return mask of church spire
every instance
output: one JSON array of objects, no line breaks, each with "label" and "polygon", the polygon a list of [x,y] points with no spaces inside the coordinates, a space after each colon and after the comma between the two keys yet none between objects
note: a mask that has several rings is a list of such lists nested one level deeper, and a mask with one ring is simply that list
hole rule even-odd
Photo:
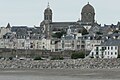
[{"label": "church spire", "polygon": [[50,8],[49,1],[47,7],[48,8]]}]

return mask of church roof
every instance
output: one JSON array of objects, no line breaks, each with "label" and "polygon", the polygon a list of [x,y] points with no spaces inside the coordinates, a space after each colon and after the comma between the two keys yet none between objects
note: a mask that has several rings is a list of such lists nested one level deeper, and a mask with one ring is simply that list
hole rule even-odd
[{"label": "church roof", "polygon": [[89,1],[88,4],[83,7],[82,9],[82,13],[86,12],[87,13],[88,12],[95,13],[94,7],[93,6],[89,4]]},{"label": "church roof", "polygon": [[52,10],[50,8],[49,2],[48,5],[44,12],[45,13],[52,13]]},{"label": "church roof", "polygon": [[49,24],[53,25],[51,26],[54,27],[68,27],[70,25],[75,25],[77,23],[75,22],[53,22]]},{"label": "church roof", "polygon": [[52,10],[50,8],[46,8],[48,9],[45,9],[44,13],[52,13]]}]

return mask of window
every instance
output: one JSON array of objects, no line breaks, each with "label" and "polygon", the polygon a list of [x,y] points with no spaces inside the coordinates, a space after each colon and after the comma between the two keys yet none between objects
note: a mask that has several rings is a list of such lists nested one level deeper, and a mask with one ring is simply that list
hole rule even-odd
[{"label": "window", "polygon": [[43,46],[43,50],[45,47],[46,46]]},{"label": "window", "polygon": [[104,47],[105,49],[106,51],[106,47]]},{"label": "window", "polygon": [[105,54],[106,56],[106,52],[105,50]]},{"label": "window", "polygon": [[111,52],[111,55],[113,55],[113,52]]},{"label": "window", "polygon": [[30,43],[30,48],[33,48],[33,43]]},{"label": "window", "polygon": [[102,47],[102,51],[105,50],[105,47]]},{"label": "window", "polygon": [[113,50],[113,47],[111,47],[111,50]]},{"label": "window", "polygon": [[94,56],[94,52],[93,51],[91,56],[93,57]]},{"label": "window", "polygon": [[115,51],[117,48],[118,47],[115,47]]},{"label": "window", "polygon": [[24,42],[22,42],[22,47],[24,47]]},{"label": "window", "polygon": [[98,52],[96,52],[96,55],[98,55]]},{"label": "window", "polygon": [[109,51],[109,46],[108,49]]},{"label": "window", "polygon": [[98,51],[98,47],[96,47],[96,51]]},{"label": "window", "polygon": [[117,55],[117,52],[115,52],[115,55]]},{"label": "window", "polygon": [[102,52],[101,57],[104,58],[104,54]]},{"label": "window", "polygon": [[108,54],[109,56],[109,51]]}]

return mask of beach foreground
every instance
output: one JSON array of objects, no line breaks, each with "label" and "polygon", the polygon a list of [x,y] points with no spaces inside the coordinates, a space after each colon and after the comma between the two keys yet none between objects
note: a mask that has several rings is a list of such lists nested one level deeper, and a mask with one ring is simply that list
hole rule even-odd
[{"label": "beach foreground", "polygon": [[0,70],[0,80],[120,80],[120,69],[34,69],[30,70],[30,69],[25,70],[21,69],[10,69],[6,70]]}]

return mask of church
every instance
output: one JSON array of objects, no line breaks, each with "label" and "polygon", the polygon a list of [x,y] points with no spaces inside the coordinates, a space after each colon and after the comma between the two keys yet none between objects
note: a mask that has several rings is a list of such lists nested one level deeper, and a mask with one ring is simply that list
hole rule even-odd
[{"label": "church", "polygon": [[42,32],[46,38],[51,38],[51,35],[54,33],[59,32],[65,30],[63,31],[67,31],[69,25],[70,26],[72,27],[70,28],[77,30],[77,32],[81,32],[86,29],[89,33],[93,34],[95,32],[99,32],[100,25],[95,21],[95,10],[93,6],[88,2],[82,9],[80,16],[81,14],[81,20],[79,17],[79,20],[74,22],[54,22],[52,21],[53,13],[52,9],[50,7],[49,2],[47,7],[44,11],[44,19],[40,24],[40,26],[42,30]]}]

